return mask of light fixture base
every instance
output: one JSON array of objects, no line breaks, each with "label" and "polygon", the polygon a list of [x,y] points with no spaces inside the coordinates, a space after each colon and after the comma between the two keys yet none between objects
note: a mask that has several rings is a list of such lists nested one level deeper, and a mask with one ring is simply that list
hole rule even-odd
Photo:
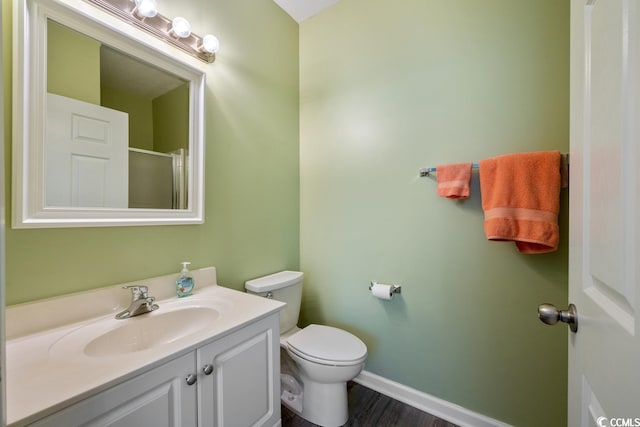
[{"label": "light fixture base", "polygon": [[188,37],[182,38],[172,37],[170,33],[172,28],[172,20],[158,13],[153,17],[146,17],[140,18],[134,13],[135,3],[130,0],[83,0],[98,7],[134,26],[154,36],[200,60],[207,63],[212,63],[215,59],[215,53],[210,53],[200,49],[203,39],[195,33],[191,33]]}]

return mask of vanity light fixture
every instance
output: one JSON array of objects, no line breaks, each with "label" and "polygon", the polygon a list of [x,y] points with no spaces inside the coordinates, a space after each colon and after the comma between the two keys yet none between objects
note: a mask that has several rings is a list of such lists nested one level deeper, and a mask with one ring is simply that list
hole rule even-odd
[{"label": "vanity light fixture", "polygon": [[138,17],[142,19],[155,17],[158,13],[156,0],[135,0],[135,6],[134,12]]},{"label": "vanity light fixture", "polygon": [[85,0],[132,25],[205,62],[210,63],[215,60],[215,54],[219,49],[219,42],[217,38],[211,35],[207,35],[203,38],[191,32],[191,27],[188,21],[182,17],[177,17],[172,20],[158,13],[156,0]]},{"label": "vanity light fixture", "polygon": [[173,19],[171,32],[175,35],[180,38],[188,38],[191,34],[191,28],[189,22],[185,18],[181,17],[177,17]]},{"label": "vanity light fixture", "polygon": [[201,51],[207,52],[210,54],[215,54],[219,50],[220,46],[219,40],[214,36],[210,34],[206,34],[203,38],[200,48]]}]

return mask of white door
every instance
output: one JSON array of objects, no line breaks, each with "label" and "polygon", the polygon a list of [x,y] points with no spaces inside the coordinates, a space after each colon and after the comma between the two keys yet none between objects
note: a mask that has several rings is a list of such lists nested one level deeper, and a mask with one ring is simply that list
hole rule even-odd
[{"label": "white door", "polygon": [[49,93],[47,97],[45,156],[45,206],[50,207],[95,207],[128,208],[128,114],[122,112],[62,96]]},{"label": "white door", "polygon": [[569,301],[577,306],[578,332],[569,334],[569,426],[640,426],[640,213],[640,0],[571,0],[571,151]]}]

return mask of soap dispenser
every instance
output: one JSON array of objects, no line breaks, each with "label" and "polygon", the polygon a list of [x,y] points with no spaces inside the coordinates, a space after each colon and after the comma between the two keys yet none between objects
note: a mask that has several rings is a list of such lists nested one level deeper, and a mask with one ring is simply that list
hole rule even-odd
[{"label": "soap dispenser", "polygon": [[192,276],[189,271],[187,266],[191,264],[190,262],[182,262],[183,267],[180,273],[180,275],[176,281],[176,292],[179,297],[183,297],[190,296],[193,290],[195,284]]}]

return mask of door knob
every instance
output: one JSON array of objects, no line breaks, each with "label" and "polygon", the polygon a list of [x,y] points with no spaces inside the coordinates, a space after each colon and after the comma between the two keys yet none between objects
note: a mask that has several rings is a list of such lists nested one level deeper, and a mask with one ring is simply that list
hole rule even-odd
[{"label": "door knob", "polygon": [[554,325],[559,321],[563,322],[568,324],[572,332],[576,333],[578,329],[577,311],[575,305],[569,304],[568,310],[558,310],[553,304],[541,304],[538,308],[538,318],[544,323],[550,325]]}]

